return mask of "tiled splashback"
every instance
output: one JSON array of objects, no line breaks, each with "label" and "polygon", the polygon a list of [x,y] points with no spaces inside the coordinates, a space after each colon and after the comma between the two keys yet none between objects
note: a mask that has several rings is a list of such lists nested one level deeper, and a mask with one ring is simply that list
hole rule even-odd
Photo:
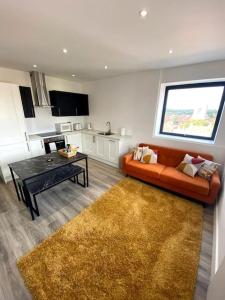
[{"label": "tiled splashback", "polygon": [[33,134],[37,133],[55,131],[55,123],[70,122],[74,123],[78,123],[78,122],[82,124],[83,128],[85,124],[85,117],[80,116],[76,117],[56,117],[52,116],[51,112],[51,108],[49,108],[35,107],[35,118],[26,118],[25,120],[28,134]]}]

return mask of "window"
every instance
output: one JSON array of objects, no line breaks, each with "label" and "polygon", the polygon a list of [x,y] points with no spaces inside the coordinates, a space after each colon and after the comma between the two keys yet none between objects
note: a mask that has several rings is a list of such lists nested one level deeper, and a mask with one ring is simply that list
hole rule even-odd
[{"label": "window", "polygon": [[160,128],[159,133],[165,135],[176,136],[206,140],[214,140],[222,112],[225,99],[225,82],[209,82],[207,83],[201,83],[167,86],[166,85]]}]

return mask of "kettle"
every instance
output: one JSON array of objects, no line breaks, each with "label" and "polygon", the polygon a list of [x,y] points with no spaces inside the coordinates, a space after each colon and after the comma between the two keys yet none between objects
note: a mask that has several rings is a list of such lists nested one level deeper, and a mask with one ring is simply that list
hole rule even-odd
[{"label": "kettle", "polygon": [[74,123],[74,127],[73,125],[74,129],[75,130],[81,130],[82,128],[81,123]]}]

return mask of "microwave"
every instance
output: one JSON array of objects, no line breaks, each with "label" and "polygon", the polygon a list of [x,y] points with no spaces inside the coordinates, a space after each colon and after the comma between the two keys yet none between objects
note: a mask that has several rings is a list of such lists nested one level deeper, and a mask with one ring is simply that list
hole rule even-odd
[{"label": "microwave", "polygon": [[56,123],[55,125],[57,133],[58,132],[64,132],[71,131],[73,130],[71,122],[67,122],[69,123]]}]

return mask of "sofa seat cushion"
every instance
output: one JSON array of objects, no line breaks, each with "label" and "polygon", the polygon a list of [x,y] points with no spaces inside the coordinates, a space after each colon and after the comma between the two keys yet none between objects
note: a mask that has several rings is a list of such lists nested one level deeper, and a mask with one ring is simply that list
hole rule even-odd
[{"label": "sofa seat cushion", "polygon": [[199,176],[191,177],[179,171],[172,167],[165,167],[160,176],[160,180],[163,182],[176,186],[180,188],[184,188],[184,189],[204,195],[208,195],[209,193],[209,182],[205,179],[204,179]]},{"label": "sofa seat cushion", "polygon": [[161,173],[165,167],[164,165],[158,163],[154,164],[145,164],[138,161],[132,160],[127,163],[126,168],[127,170],[132,172],[132,171],[144,174],[148,177],[152,177],[156,179],[159,179]]}]

